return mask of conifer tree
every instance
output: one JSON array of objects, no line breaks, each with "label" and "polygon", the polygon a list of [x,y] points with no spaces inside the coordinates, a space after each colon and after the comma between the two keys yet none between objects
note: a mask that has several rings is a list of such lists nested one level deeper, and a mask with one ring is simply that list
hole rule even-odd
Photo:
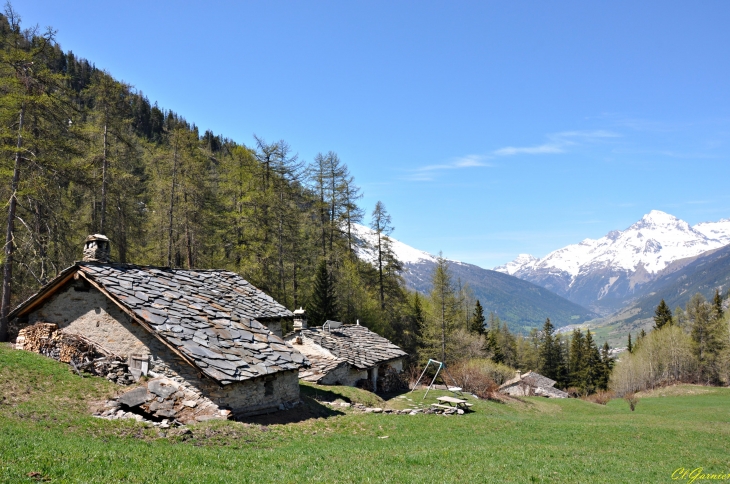
[{"label": "conifer tree", "polygon": [[719,292],[719,289],[716,289],[713,299],[713,319],[719,320],[723,318],[724,312],[722,305],[722,298]]},{"label": "conifer tree", "polygon": [[314,325],[321,325],[328,320],[336,320],[337,316],[337,304],[335,296],[333,280],[328,270],[326,261],[323,258],[318,265],[313,287],[313,291],[308,309],[309,317]]},{"label": "conifer tree", "polygon": [[554,327],[548,317],[543,327],[541,345],[539,350],[540,358],[540,374],[556,381],[560,380],[563,366],[562,355],[560,348],[559,343],[554,336]]},{"label": "conifer tree", "polygon": [[628,353],[633,353],[633,347],[631,338],[631,334],[629,332],[628,336],[628,340],[627,349]]},{"label": "conifer tree", "polygon": [[583,388],[583,383],[585,378],[586,366],[586,360],[584,338],[582,332],[578,329],[574,329],[571,339],[569,353],[568,371],[569,385],[570,386],[578,388]]},{"label": "conifer tree", "polygon": [[487,349],[491,355],[491,359],[496,363],[504,363],[504,354],[500,345],[500,332],[501,322],[497,316],[492,312],[490,312],[488,324],[487,339]]},{"label": "conifer tree", "polygon": [[477,334],[484,335],[486,331],[485,326],[485,319],[484,312],[479,300],[477,300],[474,308],[474,312],[471,319],[471,324],[470,331]]},{"label": "conifer tree", "polygon": [[614,364],[614,360],[610,355],[610,350],[607,340],[603,346],[601,350],[601,369],[597,383],[597,388],[601,390],[607,390],[609,382],[611,372]]},{"label": "conifer tree", "polygon": [[665,326],[669,326],[673,324],[672,314],[671,311],[663,299],[661,301],[657,307],[655,311],[654,322],[654,330],[660,330]]}]

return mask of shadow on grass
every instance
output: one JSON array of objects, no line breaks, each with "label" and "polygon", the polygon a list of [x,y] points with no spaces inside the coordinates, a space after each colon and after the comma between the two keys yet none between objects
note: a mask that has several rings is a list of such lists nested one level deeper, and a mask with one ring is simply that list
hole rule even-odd
[{"label": "shadow on grass", "polygon": [[[301,397],[301,404],[291,409],[276,412],[268,414],[254,416],[237,419],[241,422],[253,424],[266,425],[285,424],[302,422],[307,420],[321,418],[329,418],[345,414],[340,411],[334,410],[327,406],[322,404],[314,398],[302,392]],[[324,392],[319,391],[320,394]]]}]

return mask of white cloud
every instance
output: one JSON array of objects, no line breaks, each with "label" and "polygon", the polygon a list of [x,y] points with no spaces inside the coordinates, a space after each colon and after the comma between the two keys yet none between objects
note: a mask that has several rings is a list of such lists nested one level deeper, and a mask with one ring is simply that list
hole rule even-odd
[{"label": "white cloud", "polygon": [[453,170],[478,167],[491,167],[493,165],[484,161],[490,157],[479,155],[472,154],[457,158],[447,163],[430,165],[423,166],[413,170],[412,174],[406,177],[405,180],[416,181],[433,181],[435,177],[435,172],[447,170]]},{"label": "white cloud", "polygon": [[506,147],[494,151],[493,154],[499,156],[510,156],[520,154],[546,154],[563,153],[564,149],[561,145],[554,143],[550,143],[532,147]]},{"label": "white cloud", "polygon": [[604,130],[595,130],[591,131],[569,131],[552,134],[547,136],[550,141],[541,145],[525,147],[517,147],[509,146],[495,150],[492,154],[496,156],[510,156],[522,154],[534,155],[549,154],[557,154],[566,152],[569,146],[588,142],[597,142],[606,139],[620,137],[620,135],[616,133]]}]

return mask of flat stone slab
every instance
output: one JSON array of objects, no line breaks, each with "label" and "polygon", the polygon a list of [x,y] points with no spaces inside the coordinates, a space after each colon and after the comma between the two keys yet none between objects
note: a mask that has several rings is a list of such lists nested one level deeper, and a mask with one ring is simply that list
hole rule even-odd
[{"label": "flat stone slab", "polygon": [[147,397],[148,393],[146,388],[142,387],[138,387],[120,396],[117,401],[122,404],[131,407],[135,407],[143,404],[147,401]]},{"label": "flat stone slab", "polygon": [[161,380],[152,380],[148,383],[147,387],[150,392],[165,399],[177,392],[178,388],[165,382]]}]

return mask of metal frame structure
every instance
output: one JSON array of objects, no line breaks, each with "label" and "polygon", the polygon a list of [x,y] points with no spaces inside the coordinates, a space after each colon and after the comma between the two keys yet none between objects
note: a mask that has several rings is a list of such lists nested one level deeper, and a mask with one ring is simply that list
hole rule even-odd
[{"label": "metal frame structure", "polygon": [[463,396],[462,392],[462,388],[457,386],[457,382],[448,372],[445,363],[433,359],[429,359],[427,364],[416,383],[410,391],[413,392],[423,378],[431,363],[438,364],[438,367],[435,375],[427,389],[426,393],[425,393],[423,398],[424,400],[434,384],[436,379],[442,370],[453,381],[454,385],[450,387],[442,375],[442,380],[447,387],[448,391]]}]

